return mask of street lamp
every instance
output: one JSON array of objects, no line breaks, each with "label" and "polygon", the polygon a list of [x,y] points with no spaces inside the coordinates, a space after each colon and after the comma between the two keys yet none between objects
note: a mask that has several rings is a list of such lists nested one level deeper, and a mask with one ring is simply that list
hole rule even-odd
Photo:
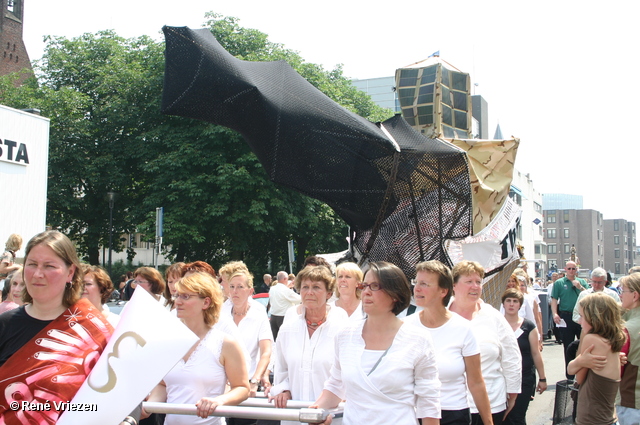
[{"label": "street lamp", "polygon": [[114,201],[115,199],[116,193],[110,190],[107,194],[109,205],[110,214],[109,217],[109,249],[108,268],[108,272],[111,277],[112,270],[112,244],[113,224],[112,226],[113,216]]}]

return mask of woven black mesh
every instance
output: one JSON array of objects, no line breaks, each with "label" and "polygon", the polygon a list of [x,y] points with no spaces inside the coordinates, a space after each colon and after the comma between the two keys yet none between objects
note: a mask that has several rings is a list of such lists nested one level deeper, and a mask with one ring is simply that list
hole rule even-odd
[{"label": "woven black mesh", "polygon": [[[469,176],[465,154],[447,142],[426,138],[416,132],[399,116],[377,125],[341,107],[306,81],[285,62],[249,62],[238,60],[223,49],[208,29],[192,30],[188,28],[165,27],[166,61],[162,109],[164,113],[189,117],[229,127],[241,133],[266,170],[272,180],[327,203],[352,227],[356,234],[355,245],[373,261],[392,261],[412,277],[415,263],[423,258],[449,262],[441,243],[443,239],[469,236],[472,230]],[[394,175],[395,183],[389,188],[389,181]],[[392,142],[386,132],[398,143]]]}]

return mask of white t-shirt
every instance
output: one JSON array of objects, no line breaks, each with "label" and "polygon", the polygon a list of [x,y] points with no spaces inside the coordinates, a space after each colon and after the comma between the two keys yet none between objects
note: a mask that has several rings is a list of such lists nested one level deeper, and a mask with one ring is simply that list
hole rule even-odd
[{"label": "white t-shirt", "polygon": [[[481,355],[482,373],[488,393],[492,413],[497,413],[506,409],[507,393],[521,393],[522,363],[520,350],[513,330],[503,315],[490,305],[482,302],[480,310],[470,322],[479,347]],[[479,413],[471,397],[469,400],[472,413]]]},{"label": "white t-shirt", "polygon": [[422,324],[419,313],[408,316],[403,320],[407,323],[430,333],[434,344],[438,375],[441,382],[441,397],[440,401],[442,410],[461,410],[469,407],[467,394],[465,357],[476,355],[480,353],[476,340],[471,328],[471,323],[457,314],[451,311],[451,318],[444,324],[437,328],[428,328]]},{"label": "white t-shirt", "polygon": [[236,325],[233,319],[232,309],[223,310],[222,314],[227,316],[228,321],[237,327],[239,339],[243,346],[248,357],[248,375],[251,380],[255,372],[260,355],[259,348],[259,343],[263,340],[269,340],[273,343],[273,336],[268,317],[264,308],[259,302],[250,303],[250,307],[245,317]]}]

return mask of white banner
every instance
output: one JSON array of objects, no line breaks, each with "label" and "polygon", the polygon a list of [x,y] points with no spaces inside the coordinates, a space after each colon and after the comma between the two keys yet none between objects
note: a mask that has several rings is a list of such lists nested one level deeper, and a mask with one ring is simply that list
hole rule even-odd
[{"label": "white banner", "polygon": [[122,312],[120,320],[107,346],[88,377],[56,424],[63,425],[91,424],[96,425],[117,425],[136,407],[198,340],[197,336],[172,314],[142,288],[138,288]]}]

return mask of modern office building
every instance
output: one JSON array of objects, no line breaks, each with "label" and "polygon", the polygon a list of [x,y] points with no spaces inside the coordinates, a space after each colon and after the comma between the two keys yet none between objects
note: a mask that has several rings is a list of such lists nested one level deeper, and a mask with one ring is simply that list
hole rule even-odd
[{"label": "modern office building", "polygon": [[626,274],[630,268],[636,265],[636,224],[623,219],[608,219],[604,221],[605,245],[605,269],[617,277]]},{"label": "modern office building", "polygon": [[547,246],[547,254],[549,269],[563,269],[568,260],[569,262],[572,252],[574,248],[578,258],[578,264],[580,268],[592,270],[597,267],[605,267],[605,241],[604,220],[602,214],[598,211],[590,209],[547,209],[543,211],[544,217],[544,241]]},{"label": "modern office building", "polygon": [[385,77],[357,80],[352,80],[352,84],[359,89],[369,95],[374,102],[381,107],[391,109],[396,113],[400,113],[400,106],[396,96],[395,85],[395,77],[391,76],[389,77]]},{"label": "modern office building", "polygon": [[567,194],[555,193],[546,193],[542,195],[543,203],[543,210],[577,209],[583,209],[583,197],[580,195]]}]

